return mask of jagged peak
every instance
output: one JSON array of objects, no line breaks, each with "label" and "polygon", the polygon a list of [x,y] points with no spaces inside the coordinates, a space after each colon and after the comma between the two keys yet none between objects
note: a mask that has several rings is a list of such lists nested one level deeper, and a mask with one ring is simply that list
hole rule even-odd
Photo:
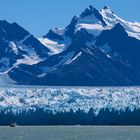
[{"label": "jagged peak", "polygon": [[98,12],[98,10],[91,5],[89,7],[84,10],[84,12],[81,12],[83,13],[79,16],[83,18],[84,18],[84,17],[92,15],[94,12]]},{"label": "jagged peak", "polygon": [[74,16],[71,21],[71,24],[76,23],[78,21],[79,17],[78,16]]},{"label": "jagged peak", "polygon": [[104,6],[103,8],[104,10],[109,9],[111,8],[107,6]]},{"label": "jagged peak", "polygon": [[94,5],[89,5],[88,9],[91,11],[98,10],[92,6]]},{"label": "jagged peak", "polygon": [[0,20],[0,22],[3,22],[8,23],[7,20]]},{"label": "jagged peak", "polygon": [[75,26],[79,18],[79,16],[74,16],[71,21],[70,24],[65,28],[69,28],[71,26]]},{"label": "jagged peak", "polygon": [[20,26],[22,28],[17,22],[13,22],[11,23],[6,20],[0,20],[0,24],[5,25],[9,25],[13,26],[11,25]]},{"label": "jagged peak", "polygon": [[104,6],[100,11],[108,12],[114,14],[114,13],[110,7],[108,6]]},{"label": "jagged peak", "polygon": [[25,29],[17,23],[15,22],[13,22],[11,23],[5,20],[0,20],[0,28],[2,37],[6,40],[10,40],[17,41],[23,40],[25,37],[26,36],[30,35],[30,33]]},{"label": "jagged peak", "polygon": [[84,10],[84,12],[82,12],[81,16],[80,14],[80,21],[83,22],[85,21],[86,23],[87,21],[86,17],[87,19],[88,17],[88,21],[89,23],[92,22],[90,23],[98,22],[102,23],[103,26],[106,26],[107,25],[104,20],[102,15],[101,15],[100,11],[95,8],[91,5],[89,7]]}]

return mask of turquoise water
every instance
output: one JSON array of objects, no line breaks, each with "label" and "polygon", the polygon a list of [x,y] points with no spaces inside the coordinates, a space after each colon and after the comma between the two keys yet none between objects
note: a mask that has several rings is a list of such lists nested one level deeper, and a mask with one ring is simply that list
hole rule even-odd
[{"label": "turquoise water", "polygon": [[43,126],[45,127],[39,126],[35,126],[37,127],[32,126],[30,127],[18,127],[14,128],[6,127],[0,127],[0,140],[140,140],[140,127],[138,126]]}]

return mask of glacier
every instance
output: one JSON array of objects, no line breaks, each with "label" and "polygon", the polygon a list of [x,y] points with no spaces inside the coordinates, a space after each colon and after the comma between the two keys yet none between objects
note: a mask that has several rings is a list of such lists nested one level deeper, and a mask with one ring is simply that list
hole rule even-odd
[{"label": "glacier", "polygon": [[1,86],[0,91],[0,111],[5,110],[5,113],[12,111],[14,113],[22,113],[22,111],[26,111],[27,112],[30,110],[34,110],[34,111],[38,108],[43,108],[45,112],[46,111],[52,111],[53,113],[62,112],[69,112],[72,110],[75,112],[79,110],[79,109],[85,112],[86,113],[88,113],[90,109],[93,109],[93,114],[98,115],[100,111],[100,110],[109,109],[110,111],[115,110],[119,112],[120,111],[124,111],[124,113],[127,108],[131,111],[132,111],[136,109],[140,109],[140,88],[138,87],[94,87],[96,88],[88,87],[25,87],[19,87],[21,88],[14,87],[10,87],[6,88]]},{"label": "glacier", "polygon": [[80,125],[110,125],[114,124],[119,125],[136,125],[140,124],[139,118],[140,116],[140,87],[59,87],[33,86],[35,87],[29,86],[25,86],[16,87],[0,87],[0,125],[8,125],[13,122],[17,122],[20,125]]}]

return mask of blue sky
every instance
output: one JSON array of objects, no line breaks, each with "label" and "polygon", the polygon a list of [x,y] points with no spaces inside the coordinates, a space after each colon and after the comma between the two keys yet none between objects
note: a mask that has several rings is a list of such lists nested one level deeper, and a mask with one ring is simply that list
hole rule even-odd
[{"label": "blue sky", "polygon": [[70,21],[74,15],[78,15],[79,14],[87,7],[92,4],[92,5],[98,9],[101,9],[104,5],[108,5],[116,14],[123,18],[127,20],[140,22],[140,0],[0,0],[0,19],[5,19],[10,22],[16,22],[25,28],[34,35],[38,37],[43,35],[47,33],[50,28],[57,27],[63,27],[67,25]]}]

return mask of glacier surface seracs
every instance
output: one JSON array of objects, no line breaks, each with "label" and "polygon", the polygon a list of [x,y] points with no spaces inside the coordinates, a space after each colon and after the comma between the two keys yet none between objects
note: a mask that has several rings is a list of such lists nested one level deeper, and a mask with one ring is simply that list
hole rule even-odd
[{"label": "glacier surface seracs", "polygon": [[79,110],[83,111],[87,113],[92,109],[95,115],[98,115],[101,110],[105,110],[107,109],[111,111],[114,110],[119,112],[121,111],[125,112],[128,109],[133,112],[135,110],[136,110],[140,109],[140,88],[138,87],[93,87],[95,88],[89,87],[19,87],[10,87],[4,88],[6,87],[1,87],[0,90],[0,109],[1,113],[2,111],[6,113],[11,112],[15,114],[19,114],[23,112],[34,111],[36,111],[36,109],[42,109],[47,112],[59,113],[64,112],[69,112],[71,111],[75,112]]}]

